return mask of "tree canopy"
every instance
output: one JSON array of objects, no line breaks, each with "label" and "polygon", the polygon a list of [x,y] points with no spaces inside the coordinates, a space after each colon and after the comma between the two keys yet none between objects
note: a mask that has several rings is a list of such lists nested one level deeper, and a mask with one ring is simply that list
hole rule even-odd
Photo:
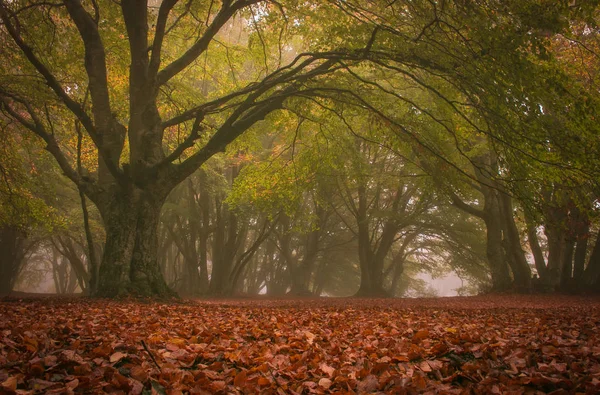
[{"label": "tree canopy", "polygon": [[[0,63],[0,119],[9,144],[2,154],[3,196],[28,196],[32,191],[17,154],[21,141],[34,141],[48,152],[61,174],[46,161],[40,172],[69,180],[78,190],[84,234],[69,259],[88,280],[89,293],[100,296],[139,295],[170,296],[178,283],[190,293],[275,290],[319,293],[336,285],[342,271],[360,282],[360,295],[394,295],[414,267],[436,272],[434,266],[461,272],[497,290],[532,288],[532,267],[548,287],[565,287],[587,270],[589,287],[599,283],[600,267],[596,217],[598,193],[597,56],[597,2],[457,0],[451,1],[295,1],[243,0],[202,1],[64,0],[56,3],[32,0],[0,0],[2,55]],[[27,221],[48,215],[41,201],[52,193],[39,190],[27,203]],[[104,232],[89,225],[97,209]],[[2,222],[18,221],[16,213],[1,216]],[[561,237],[563,228],[579,229]]]}]

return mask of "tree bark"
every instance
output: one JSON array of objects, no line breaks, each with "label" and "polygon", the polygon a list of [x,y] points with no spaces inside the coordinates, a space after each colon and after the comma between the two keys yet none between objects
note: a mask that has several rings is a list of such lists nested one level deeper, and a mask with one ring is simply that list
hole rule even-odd
[{"label": "tree bark", "polygon": [[367,204],[366,187],[363,185],[358,185],[358,207],[357,214],[359,261],[361,272],[361,279],[359,288],[355,296],[360,297],[388,297],[389,293],[383,288],[383,271],[384,261],[393,243],[394,238],[398,229],[394,219],[388,220],[384,226],[379,244],[373,249],[369,228],[369,221],[367,209]]},{"label": "tree bark", "polygon": [[105,297],[123,296],[129,294],[137,296],[150,296],[165,297],[174,296],[174,292],[169,289],[162,275],[158,261],[158,226],[160,210],[164,200],[164,193],[149,191],[132,187],[115,193],[109,198],[104,199],[100,202],[99,207],[106,231],[106,239],[99,280],[99,287],[95,295]]},{"label": "tree bark", "polygon": [[15,226],[5,225],[0,228],[0,295],[5,295],[11,293],[21,269],[26,250],[25,246],[26,236],[25,232]]},{"label": "tree bark", "polygon": [[600,287],[597,286],[600,285],[600,236],[597,238],[593,249],[587,266],[584,273],[583,280],[585,287],[590,290],[600,291]]},{"label": "tree bark", "polygon": [[531,270],[527,261],[523,250],[521,246],[521,239],[515,222],[512,202],[512,198],[505,193],[499,191],[500,195],[501,212],[504,219],[504,233],[506,253],[513,274],[515,287],[522,292],[530,290],[531,286]]},{"label": "tree bark", "polygon": [[541,281],[545,281],[547,275],[547,271],[546,264],[543,252],[541,247],[539,243],[537,232],[537,227],[528,221],[528,228],[527,232],[528,236],[528,242],[534,258],[534,262],[537,273]]}]

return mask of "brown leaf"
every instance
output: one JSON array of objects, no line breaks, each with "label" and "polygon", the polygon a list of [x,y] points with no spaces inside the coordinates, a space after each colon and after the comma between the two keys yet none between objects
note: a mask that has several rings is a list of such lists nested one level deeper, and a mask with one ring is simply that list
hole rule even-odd
[{"label": "brown leaf", "polygon": [[326,378],[321,378],[318,383],[319,386],[325,388],[323,389],[328,389],[331,387],[332,383],[332,382],[330,379]]},{"label": "brown leaf", "polygon": [[109,360],[111,363],[115,363],[128,356],[127,355],[127,354],[120,352],[116,352],[111,355]]},{"label": "brown leaf", "polygon": [[368,375],[358,384],[358,388],[359,392],[364,393],[369,393],[373,392],[377,390],[379,386],[378,378],[374,375]]},{"label": "brown leaf", "polygon": [[322,372],[326,374],[330,377],[333,377],[335,370],[334,368],[330,366],[325,363],[321,363],[319,366],[319,368]]},{"label": "brown leaf", "polygon": [[146,381],[148,377],[148,373],[146,369],[141,366],[133,366],[130,370],[130,376],[136,380],[141,381],[139,382],[144,382]]},{"label": "brown leaf", "polygon": [[77,388],[79,384],[79,380],[77,379],[75,379],[71,381],[66,383],[66,387],[72,390]]},{"label": "brown leaf", "polygon": [[13,376],[11,377],[10,377],[3,382],[2,381],[1,385],[4,390],[11,391],[16,391],[17,387],[17,378]]},{"label": "brown leaf", "polygon": [[244,370],[243,370],[236,375],[234,379],[234,386],[239,387],[244,387],[245,383],[246,385],[247,376],[247,372]]},{"label": "brown leaf", "polygon": [[416,343],[417,343],[425,339],[429,338],[430,334],[428,330],[424,329],[426,330],[420,330],[415,333],[412,338],[412,341]]},{"label": "brown leaf", "polygon": [[422,361],[419,365],[419,367],[423,372],[428,373],[432,371],[432,369],[428,362],[429,361]]},{"label": "brown leaf", "polygon": [[260,386],[267,386],[271,384],[271,382],[266,377],[262,377],[262,376],[258,378],[257,383]]}]

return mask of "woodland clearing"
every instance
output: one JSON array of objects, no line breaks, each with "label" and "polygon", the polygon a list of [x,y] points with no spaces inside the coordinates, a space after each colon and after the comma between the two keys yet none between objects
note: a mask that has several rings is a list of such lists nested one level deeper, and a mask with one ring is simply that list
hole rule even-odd
[{"label": "woodland clearing", "polygon": [[167,302],[126,300],[119,301],[81,298],[6,298],[0,302],[0,390],[4,393],[28,394],[77,393],[169,394],[250,393],[296,394],[411,393],[598,393],[600,389],[600,298],[550,295],[496,295],[430,299],[277,299],[191,300]]}]

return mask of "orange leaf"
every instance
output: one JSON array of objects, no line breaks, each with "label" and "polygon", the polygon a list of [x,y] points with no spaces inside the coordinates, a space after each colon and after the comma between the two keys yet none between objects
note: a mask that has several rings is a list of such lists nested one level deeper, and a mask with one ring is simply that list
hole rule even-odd
[{"label": "orange leaf", "polygon": [[17,387],[17,378],[13,376],[14,377],[10,377],[3,382],[2,383],[1,385],[4,390],[11,391],[16,391]]},{"label": "orange leaf", "polygon": [[241,371],[235,376],[234,381],[234,386],[239,387],[243,387],[245,384],[247,379],[247,375],[246,371]]},{"label": "orange leaf", "polygon": [[266,378],[261,376],[261,377],[258,378],[257,383],[260,386],[265,386],[270,385],[270,381]]},{"label": "orange leaf", "polygon": [[412,337],[413,342],[418,342],[425,339],[429,338],[429,331],[427,330],[420,330],[414,334],[413,339]]}]

